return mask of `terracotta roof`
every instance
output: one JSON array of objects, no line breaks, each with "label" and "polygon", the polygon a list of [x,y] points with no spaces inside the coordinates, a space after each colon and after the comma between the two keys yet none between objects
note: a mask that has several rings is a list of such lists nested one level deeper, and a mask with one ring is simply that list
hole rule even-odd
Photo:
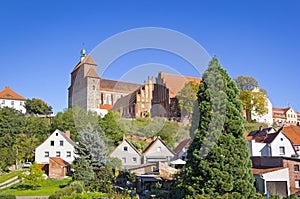
[{"label": "terracotta roof", "polygon": [[194,82],[198,84],[200,83],[202,79],[200,78],[187,76],[183,76],[176,74],[170,74],[162,72],[160,72],[159,75],[163,80],[166,85],[167,89],[168,87],[170,92],[170,97],[175,97],[180,90],[184,87],[186,83],[190,82]]},{"label": "terracotta roof", "polygon": [[17,100],[21,100],[25,101],[26,99],[12,90],[10,87],[6,86],[5,89],[0,92],[0,99],[6,99]]},{"label": "terracotta roof", "polygon": [[155,144],[156,143],[159,141],[161,141],[164,146],[172,153],[175,155],[174,151],[169,148],[166,144],[160,137],[161,136],[157,136],[146,148],[143,152],[142,154],[144,154],[148,152]]},{"label": "terracotta roof", "polygon": [[284,167],[276,167],[272,168],[263,168],[265,169],[261,168],[252,168],[252,173],[255,174],[263,174],[271,172],[281,170],[286,168]]},{"label": "terracotta roof", "polygon": [[273,106],[272,111],[272,113],[273,117],[280,118],[286,118],[286,112],[291,109],[290,107],[286,108],[274,108]]},{"label": "terracotta roof", "polygon": [[178,154],[184,149],[182,148],[188,147],[189,146],[191,142],[191,138],[186,138],[186,139],[180,142],[174,150],[175,153]]},{"label": "terracotta roof", "polygon": [[294,145],[300,145],[300,127],[298,126],[284,126],[283,129],[283,131],[288,138],[292,141]]},{"label": "terracotta roof", "polygon": [[88,54],[85,58],[76,65],[71,73],[75,72],[76,70],[80,68],[80,66],[82,66],[84,64],[96,65],[97,67],[97,65],[93,58],[89,55]]},{"label": "terracotta roof", "polygon": [[130,93],[138,89],[141,85],[139,84],[132,83],[128,82],[124,82],[120,81],[105,79],[101,79],[100,82],[100,90],[113,91],[117,92],[121,92]]},{"label": "terracotta roof", "polygon": [[61,158],[59,157],[49,157],[49,161],[52,160],[58,164],[62,166],[70,166],[70,164]]}]

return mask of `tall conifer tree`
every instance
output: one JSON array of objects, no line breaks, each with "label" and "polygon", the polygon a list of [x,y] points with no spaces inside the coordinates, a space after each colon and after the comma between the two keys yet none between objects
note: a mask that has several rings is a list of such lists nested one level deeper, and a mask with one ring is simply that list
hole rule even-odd
[{"label": "tall conifer tree", "polygon": [[255,193],[253,176],[251,172],[251,163],[248,146],[244,136],[244,121],[242,115],[242,106],[238,97],[239,91],[235,82],[231,79],[226,71],[219,64],[217,58],[213,58],[208,68],[203,75],[203,80],[200,84],[197,96],[199,104],[198,108],[200,113],[198,130],[194,134],[194,138],[188,150],[187,163],[181,175],[182,179],[183,196],[187,198],[196,198],[200,195],[204,195],[211,198],[228,195],[232,197],[245,198],[252,198]]}]

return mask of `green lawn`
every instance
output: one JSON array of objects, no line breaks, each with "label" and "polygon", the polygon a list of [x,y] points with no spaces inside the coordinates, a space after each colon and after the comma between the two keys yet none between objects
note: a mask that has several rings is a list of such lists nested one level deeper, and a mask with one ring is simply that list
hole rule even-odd
[{"label": "green lawn", "polygon": [[48,196],[55,192],[56,190],[60,189],[60,185],[61,186],[67,185],[71,178],[66,178],[62,180],[47,179],[45,181],[41,187],[38,187],[34,190],[30,190],[20,189],[18,185],[20,184],[13,185],[12,187],[2,190],[0,190],[0,193],[9,193],[18,196]]},{"label": "green lawn", "polygon": [[26,170],[19,170],[17,171],[13,171],[6,174],[0,176],[0,183],[2,183],[6,181],[7,180],[19,175],[20,174]]}]

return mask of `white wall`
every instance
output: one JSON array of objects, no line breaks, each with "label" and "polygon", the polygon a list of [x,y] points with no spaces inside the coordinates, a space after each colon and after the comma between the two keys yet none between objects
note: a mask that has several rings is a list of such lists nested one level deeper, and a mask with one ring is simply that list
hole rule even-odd
[{"label": "white wall", "polygon": [[[294,148],[292,144],[289,140],[284,134],[280,132],[277,136],[273,141],[271,144],[272,157],[273,156],[283,156],[290,157],[295,154]],[[285,154],[281,154],[280,151],[279,147],[284,147],[285,149]]]},{"label": "white wall", "polygon": [[[70,163],[72,163],[74,159],[74,146],[65,139],[62,134],[63,132],[58,131],[60,130],[55,130],[42,144],[35,149],[35,161],[40,164],[48,164],[49,162],[49,158],[50,157],[56,157],[56,152],[60,152],[60,158]],[[49,157],[44,157],[46,156],[45,155],[45,151],[49,151]],[[71,157],[67,157],[67,152],[70,151],[71,153]],[[54,146],[51,146],[51,141],[54,141]],[[63,146],[60,146],[60,141],[63,141]]]},{"label": "white wall", "polygon": [[[134,150],[128,143],[126,140],[122,140],[124,141],[110,154],[110,157],[114,157],[119,159],[122,161],[122,165],[125,166],[140,165],[141,163],[141,155]],[[122,158],[126,158],[126,162],[124,163],[122,160]],[[127,147],[127,151],[124,151],[124,147]],[[136,161],[133,161],[133,158],[136,158]]]},{"label": "white wall", "polygon": [[265,190],[267,190],[266,187],[266,182],[269,181],[286,181],[287,183],[287,187],[288,195],[290,195],[290,188],[289,175],[288,168],[284,168],[284,169],[279,170],[262,174],[262,178],[264,179],[265,183]]},{"label": "white wall", "polygon": [[20,100],[4,99],[0,99],[0,107],[8,107],[13,108],[19,111],[20,111],[25,114],[26,112],[26,110],[24,106],[25,101],[24,100]]},{"label": "white wall", "polygon": [[249,143],[250,152],[250,156],[270,156],[271,154],[269,153],[268,146],[266,143],[256,142],[254,141],[256,140],[250,140]]},{"label": "white wall", "polygon": [[267,100],[266,106],[267,108],[267,113],[263,114],[265,115],[260,116],[254,111],[252,111],[252,119],[257,121],[258,122],[265,123],[269,125],[272,125],[273,123],[272,105],[272,104],[268,98],[266,98]]}]

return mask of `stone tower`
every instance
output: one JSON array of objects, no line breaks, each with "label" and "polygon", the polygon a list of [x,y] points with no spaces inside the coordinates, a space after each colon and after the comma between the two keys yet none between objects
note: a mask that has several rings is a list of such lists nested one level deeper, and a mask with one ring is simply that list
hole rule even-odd
[{"label": "stone tower", "polygon": [[100,108],[100,78],[97,72],[97,64],[90,55],[86,55],[86,52],[83,48],[81,51],[80,61],[75,67],[71,73],[71,84],[68,90],[68,107],[71,108],[75,105],[77,105],[82,108],[86,110],[98,111]]}]

